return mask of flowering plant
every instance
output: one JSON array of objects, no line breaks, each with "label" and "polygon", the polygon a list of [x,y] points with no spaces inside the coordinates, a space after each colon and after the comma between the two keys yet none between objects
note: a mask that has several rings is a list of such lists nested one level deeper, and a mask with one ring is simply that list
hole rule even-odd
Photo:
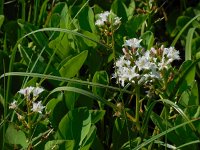
[{"label": "flowering plant", "polygon": [[[120,27],[121,23],[121,18],[119,17],[111,11],[105,11],[105,12],[98,14],[97,15],[97,19],[95,23],[95,24],[98,28],[100,31],[102,39],[102,42],[108,45],[110,45],[111,42],[112,44],[112,39],[113,39],[112,36],[113,36],[115,31]],[[111,47],[112,45],[111,43]]]},{"label": "flowering plant", "polygon": [[139,43],[143,40],[139,40],[135,38],[127,40],[126,40],[122,50],[123,50],[124,55],[119,58],[115,63],[116,72],[114,73],[113,78],[117,78],[117,82],[121,83],[122,86],[124,86],[126,81],[127,82],[139,85],[141,85],[145,84],[146,85],[155,81],[155,80],[162,81],[164,80],[164,75],[167,70],[171,69],[171,63],[175,60],[180,60],[179,51],[175,50],[175,48],[174,47],[166,48],[164,48],[163,44],[161,47],[156,49],[153,47],[149,50],[145,50]]},{"label": "flowering plant", "polygon": [[[19,90],[18,93],[22,95],[23,95],[24,98],[20,103],[19,100],[14,100],[11,104],[10,102],[9,109],[15,110],[14,111],[17,116],[18,120],[18,124],[16,124],[14,125],[19,127],[25,134],[26,132],[27,142],[27,147],[29,150],[32,146],[32,137],[34,133],[34,131],[36,127],[40,122],[45,120],[48,116],[48,113],[44,113],[43,110],[45,107],[44,105],[43,107],[42,101],[39,101],[37,100],[39,96],[44,90],[43,88],[39,87],[34,87],[30,86]],[[25,103],[26,109],[22,109],[24,108],[19,105],[22,105],[24,100],[25,100]]]}]

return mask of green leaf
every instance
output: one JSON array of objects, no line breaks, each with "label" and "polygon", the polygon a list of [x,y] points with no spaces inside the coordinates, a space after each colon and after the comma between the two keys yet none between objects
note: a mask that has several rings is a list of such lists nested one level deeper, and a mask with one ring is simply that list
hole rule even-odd
[{"label": "green leaf", "polygon": [[105,110],[89,110],[89,111],[91,115],[91,123],[94,124],[96,123],[103,118],[106,112]]},{"label": "green leaf", "polygon": [[191,88],[191,98],[190,105],[195,105],[199,106],[199,91],[197,81],[195,80],[192,85]]},{"label": "green leaf", "polygon": [[45,150],[67,150],[65,149],[70,150],[74,150],[75,144],[74,140],[55,140],[51,141],[48,141],[45,145]]},{"label": "green leaf", "polygon": [[4,21],[4,15],[0,15],[0,29]]},{"label": "green leaf", "polygon": [[65,150],[75,150],[76,144],[75,146],[75,141],[73,140],[66,140],[65,145]]},{"label": "green leaf", "polygon": [[63,60],[64,59],[72,53],[72,49],[71,45],[70,38],[72,39],[72,36],[70,34],[60,33],[58,37],[55,39],[49,42],[49,47],[53,49],[59,57],[60,58]]},{"label": "green leaf", "polygon": [[32,63],[32,58],[31,60],[32,54],[32,49],[25,47],[20,44],[18,46],[19,51],[21,55],[22,59],[24,59],[25,63],[27,64]]},{"label": "green leaf", "polygon": [[[84,30],[91,32],[92,32],[91,25],[90,27],[92,21],[94,25],[94,14],[92,14],[93,12],[89,6],[87,6],[83,8],[79,14],[78,17],[79,24],[81,29]],[[94,27],[93,25],[93,29],[94,31]]]},{"label": "green leaf", "polygon": [[56,13],[52,14],[50,22],[50,26],[53,27],[58,27],[59,26],[61,17],[60,14]]},{"label": "green leaf", "polygon": [[[108,85],[109,84],[109,80],[108,75],[106,71],[99,71],[95,72],[95,73],[93,77],[92,82],[97,83]],[[104,88],[94,87],[93,86],[92,90],[94,94],[104,97],[105,91],[105,89]]]},{"label": "green leaf", "polygon": [[96,31],[95,21],[94,18],[95,20],[94,13],[91,7],[89,7],[88,14],[88,19],[90,27],[93,33],[97,32]]},{"label": "green leaf", "polygon": [[142,38],[142,43],[144,47],[148,50],[150,50],[153,45],[154,41],[154,36],[152,32],[150,31],[145,32],[140,38],[141,40]]},{"label": "green leaf", "polygon": [[[34,41],[34,45],[35,44],[41,48],[46,47],[44,46],[48,45],[48,41],[49,41],[46,35],[42,32],[37,32],[39,33],[35,33],[28,36]],[[22,21],[24,20],[18,19],[18,24],[21,28],[23,30],[27,33],[29,33],[33,31],[38,29],[38,27],[34,26],[35,25]],[[50,50],[47,46],[45,51],[47,51],[50,57],[52,54],[51,48]]]},{"label": "green leaf", "polygon": [[[96,41],[99,41],[100,39],[100,37],[98,35],[87,31],[83,31],[82,34],[86,36],[90,37]],[[97,45],[98,44],[93,42],[93,41],[83,38],[83,40],[87,45],[89,47],[96,47]]]},{"label": "green leaf", "polygon": [[121,18],[122,22],[126,22],[128,18],[127,17],[127,9],[126,5],[121,1],[123,0],[115,0],[112,4],[111,8],[112,12],[116,14],[117,16],[122,18],[122,20]]},{"label": "green leaf", "polygon": [[174,80],[176,83],[176,84],[173,91],[171,93],[169,97],[171,99],[179,94],[183,94],[181,93],[188,89],[191,84],[194,80],[195,74],[195,68],[196,64],[200,61],[200,59],[199,59],[194,62],[190,60],[188,60],[184,62],[183,63],[180,68],[178,72],[178,77]]},{"label": "green leaf", "polygon": [[113,149],[118,150],[120,150],[120,147],[128,140],[127,127],[125,123],[125,120],[124,120],[117,118],[115,120],[113,129],[112,134],[112,139]]},{"label": "green leaf", "polygon": [[92,144],[91,149],[98,150],[105,150],[104,145],[103,147],[102,141],[98,138],[100,137],[96,136]]},{"label": "green leaf", "polygon": [[88,133],[86,137],[81,146],[80,150],[89,150],[95,138],[97,128],[96,130],[96,127],[93,125],[92,125],[89,132]]},{"label": "green leaf", "polygon": [[5,141],[6,139],[6,143],[13,144],[19,144],[24,148],[26,148],[28,145],[26,137],[23,131],[15,129],[15,127],[11,124],[10,124],[7,129],[6,132],[5,139],[6,137]]},{"label": "green leaf", "polygon": [[59,124],[59,129],[57,133],[57,135],[58,139],[75,140],[75,143],[76,147],[80,146],[82,143],[85,137],[86,137],[90,130],[91,124],[91,116],[87,108],[78,108],[71,111],[70,111],[64,116]]},{"label": "green leaf", "polygon": [[189,61],[185,61],[181,66],[179,70],[179,78],[180,76],[179,82],[180,80],[179,88],[178,88],[180,93],[181,93],[186,89],[194,82],[195,78],[195,66],[194,66],[190,69],[188,71],[188,67],[189,68],[192,66],[193,62],[188,60]]},{"label": "green leaf", "polygon": [[178,17],[176,24],[181,28],[183,28],[187,23],[188,22],[190,21],[190,17],[186,16],[182,16]]},{"label": "green leaf", "polygon": [[188,24],[184,24],[184,27],[182,27],[180,32],[178,32],[177,36],[176,36],[171,45],[171,46],[175,46],[176,42],[177,42],[181,35],[192,22],[197,19],[200,15],[199,13],[198,15],[197,15],[191,19],[191,20],[186,23]]},{"label": "green leaf", "polygon": [[86,59],[88,54],[88,51],[87,50],[82,52],[76,56],[72,58],[68,61],[67,62],[59,71],[62,77],[68,77],[66,78],[74,77],[78,72],[82,66]]},{"label": "green leaf", "polygon": [[48,3],[48,0],[44,0],[44,1],[41,6],[39,16],[38,14],[37,24],[42,24],[43,22],[42,21],[46,20],[47,15],[46,11]]},{"label": "green leaf", "polygon": [[198,89],[197,83],[195,80],[191,86],[191,88],[183,92],[180,98],[179,103],[180,104],[185,107],[192,106],[198,106],[199,104],[199,97],[198,92],[199,94]]},{"label": "green leaf", "polygon": [[65,4],[64,8],[62,10],[61,14],[60,27],[64,29],[70,29],[71,16],[71,12],[67,5]]},{"label": "green leaf", "polygon": [[192,42],[193,36],[195,29],[196,28],[190,28],[187,35],[186,39],[185,54],[185,60],[192,60]]},{"label": "green leaf", "polygon": [[127,10],[127,14],[128,20],[131,19],[134,13],[135,9],[135,1],[131,1],[129,5]]},{"label": "green leaf", "polygon": [[[74,92],[66,91],[65,91],[64,95],[65,97],[65,101],[66,107],[70,110],[74,109],[75,104],[79,97],[79,94]],[[81,88],[81,85],[80,84],[72,83],[68,83],[67,85],[68,87],[72,87]]]},{"label": "green leaf", "polygon": [[142,25],[147,18],[148,16],[144,14],[139,14],[134,16],[133,15],[133,19],[132,17],[126,24],[126,29],[128,34],[129,32],[130,36],[134,37],[132,36],[136,36],[136,32],[140,29]]},{"label": "green leaf", "polygon": [[58,127],[59,123],[64,115],[67,113],[67,109],[65,104],[63,100],[63,93],[62,93],[58,95],[58,98],[51,99],[47,104],[46,107],[46,111],[49,112],[50,112],[49,120],[50,120],[52,125],[56,130]]}]

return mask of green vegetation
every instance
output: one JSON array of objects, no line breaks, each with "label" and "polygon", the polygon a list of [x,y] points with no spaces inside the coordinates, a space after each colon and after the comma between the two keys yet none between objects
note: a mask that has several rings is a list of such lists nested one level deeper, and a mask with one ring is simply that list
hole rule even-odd
[{"label": "green vegetation", "polygon": [[200,146],[200,120],[199,90],[200,76],[200,2],[185,0],[168,1],[160,0],[48,0],[41,1],[37,0],[0,0],[0,7],[0,140],[0,149],[5,150],[18,149],[53,150],[109,150],[139,150],[186,149],[198,150]]}]

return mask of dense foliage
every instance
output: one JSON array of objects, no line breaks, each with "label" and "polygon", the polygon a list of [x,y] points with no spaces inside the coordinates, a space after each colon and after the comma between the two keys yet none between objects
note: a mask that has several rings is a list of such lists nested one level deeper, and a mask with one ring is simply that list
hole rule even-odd
[{"label": "dense foliage", "polygon": [[200,2],[196,1],[182,0],[171,1],[163,0],[53,0],[0,0],[0,7],[0,140],[0,149],[28,149],[47,150],[54,149],[85,150],[92,149],[99,150],[158,149],[187,149],[198,150],[200,146],[200,124],[199,119],[200,115],[199,96],[200,68],[200,32],[199,28],[200,22]]}]

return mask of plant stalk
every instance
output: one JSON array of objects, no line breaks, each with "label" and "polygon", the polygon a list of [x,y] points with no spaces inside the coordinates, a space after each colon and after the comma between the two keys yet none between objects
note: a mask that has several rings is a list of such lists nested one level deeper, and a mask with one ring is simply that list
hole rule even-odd
[{"label": "plant stalk", "polygon": [[136,94],[135,92],[136,96],[136,107],[135,112],[136,126],[137,130],[140,131],[139,115],[140,109],[140,101],[139,103],[140,99],[140,88],[138,84],[135,89]]},{"label": "plant stalk", "polygon": [[27,113],[28,117],[28,136],[29,144],[28,149],[32,147],[31,137],[32,135],[32,128],[31,115],[31,102],[27,96],[26,102],[27,104],[27,109],[28,115]]}]

